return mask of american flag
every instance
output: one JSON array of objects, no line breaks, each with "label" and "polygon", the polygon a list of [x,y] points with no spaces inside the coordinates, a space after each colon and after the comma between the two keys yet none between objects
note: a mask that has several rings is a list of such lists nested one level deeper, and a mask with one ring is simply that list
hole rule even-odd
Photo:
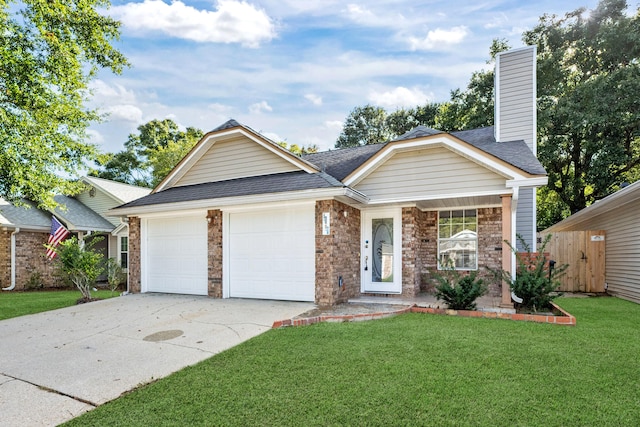
[{"label": "american flag", "polygon": [[51,259],[55,258],[56,254],[55,248],[58,244],[68,236],[70,232],[52,215],[52,223],[50,233],[46,247],[47,249],[46,256]]}]

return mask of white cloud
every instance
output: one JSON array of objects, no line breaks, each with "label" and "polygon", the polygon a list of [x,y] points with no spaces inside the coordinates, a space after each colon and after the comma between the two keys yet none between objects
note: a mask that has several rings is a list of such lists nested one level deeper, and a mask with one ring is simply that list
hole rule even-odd
[{"label": "white cloud", "polygon": [[360,25],[372,27],[383,27],[399,29],[411,24],[407,21],[403,15],[397,12],[391,13],[388,7],[378,8],[377,13],[366,7],[352,3],[347,5],[344,15],[352,21]]},{"label": "white cloud", "polygon": [[343,122],[339,120],[329,120],[324,122],[324,124],[325,128],[333,130],[342,130],[343,126]]},{"label": "white cloud", "polygon": [[98,145],[102,144],[106,141],[105,140],[104,136],[98,131],[93,129],[88,129],[86,132],[90,142]]},{"label": "white cloud", "polygon": [[392,90],[383,92],[372,92],[369,96],[369,101],[375,105],[387,108],[394,108],[406,106],[411,107],[423,104],[431,97],[418,88],[409,89],[401,86]]},{"label": "white cloud", "polygon": [[314,105],[319,106],[321,106],[323,102],[322,97],[314,94],[309,93],[311,94],[306,94],[304,97]]},{"label": "white cloud", "polygon": [[444,48],[461,43],[469,33],[468,27],[462,26],[457,26],[448,30],[444,30],[439,28],[429,31],[426,37],[422,38],[410,37],[409,42],[412,50],[441,50]]},{"label": "white cloud", "polygon": [[125,121],[136,123],[142,123],[143,119],[143,114],[142,110],[138,107],[134,105],[128,104],[122,104],[118,105],[112,105],[103,109],[109,115],[108,120],[112,121],[116,120]]},{"label": "white cloud", "polygon": [[274,142],[280,142],[284,141],[278,134],[271,132],[262,132],[262,135]]},{"label": "white cloud", "polygon": [[252,114],[260,114],[264,112],[272,112],[273,110],[271,106],[265,101],[262,101],[258,103],[255,103],[249,106],[249,112]]},{"label": "white cloud", "polygon": [[112,15],[130,29],[142,32],[151,31],[160,31],[173,37],[191,40],[198,42],[229,43],[239,43],[245,46],[254,48],[259,46],[262,42],[268,42],[276,36],[276,32],[274,24],[266,12],[245,1],[229,0],[218,0],[217,11],[199,10],[178,0],[168,4],[161,0],[146,0],[141,3],[130,3],[112,8]]},{"label": "white cloud", "polygon": [[116,100],[121,103],[131,103],[135,102],[136,97],[133,91],[127,89],[123,86],[121,84],[115,83],[111,85],[102,80],[98,79],[90,82],[90,88],[94,96],[102,100],[108,99],[109,100]]}]

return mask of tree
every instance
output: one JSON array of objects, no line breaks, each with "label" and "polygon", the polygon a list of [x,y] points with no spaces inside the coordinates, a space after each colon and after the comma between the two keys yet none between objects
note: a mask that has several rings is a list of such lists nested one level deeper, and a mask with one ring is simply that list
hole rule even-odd
[{"label": "tree", "polygon": [[389,114],[381,107],[369,105],[354,108],[346,119],[342,132],[335,144],[336,148],[341,148],[386,142],[405,133],[410,130],[420,125],[433,127],[436,122],[436,117],[441,105],[437,103],[428,103],[407,109],[401,108]]},{"label": "tree", "polygon": [[[494,125],[494,70],[493,69],[474,72],[465,91],[458,89],[451,91],[451,97],[450,101],[443,103],[437,113],[435,127],[440,130],[448,132],[479,128]],[[497,54],[510,49],[508,42],[503,39],[494,39],[490,48],[490,59],[486,64],[493,64]]]},{"label": "tree", "polygon": [[400,108],[386,116],[385,123],[389,132],[393,136],[399,136],[411,130],[416,127],[421,125],[430,127],[434,127],[436,123],[436,117],[441,106],[439,103],[427,103],[427,104],[406,109]]},{"label": "tree", "polygon": [[362,107],[356,107],[351,111],[346,120],[342,131],[335,144],[336,148],[344,148],[385,142],[389,140],[391,135],[386,124],[386,111],[381,107],[377,107],[368,104]]},{"label": "tree", "polygon": [[95,176],[141,186],[154,187],[162,180],[193,147],[202,138],[203,133],[200,129],[189,127],[184,131],[180,130],[178,125],[170,119],[163,120],[153,120],[138,127],[138,134],[130,134],[125,144],[125,149],[117,153],[104,155],[97,160],[98,170],[94,170],[90,174]]},{"label": "tree", "polygon": [[544,15],[537,26],[524,34],[523,41],[538,46],[538,96],[539,100],[538,129],[539,140],[538,155],[549,174],[549,189],[555,192],[571,214],[618,189],[621,183],[637,178],[640,161],[640,102],[636,96],[640,91],[640,13],[628,17],[625,13],[628,4],[623,0],[602,0],[589,15],[584,9],[578,9],[561,17]]},{"label": "tree", "polygon": [[56,206],[53,196],[57,193],[71,194],[81,189],[81,185],[65,177],[75,177],[87,160],[93,160],[97,154],[96,147],[86,142],[86,130],[90,123],[99,120],[99,113],[84,106],[89,96],[88,85],[99,69],[103,68],[119,74],[128,64],[124,56],[110,44],[119,38],[119,23],[96,9],[110,6],[109,0],[73,0],[67,1],[31,0],[13,1],[0,2],[0,124],[0,197],[16,203],[25,198],[35,201],[42,207],[52,208]]},{"label": "tree", "polygon": [[284,141],[276,143],[286,149],[292,153],[299,156],[306,154],[317,153],[319,149],[317,145],[311,144],[308,146],[300,146],[296,144],[291,144],[290,146],[287,142]]}]

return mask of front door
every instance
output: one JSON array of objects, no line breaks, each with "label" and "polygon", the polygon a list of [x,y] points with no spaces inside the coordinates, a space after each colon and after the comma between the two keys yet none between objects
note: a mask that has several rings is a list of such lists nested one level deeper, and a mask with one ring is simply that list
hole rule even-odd
[{"label": "front door", "polygon": [[363,216],[362,257],[361,263],[363,280],[362,291],[376,293],[401,293],[402,289],[401,266],[401,209],[397,208],[383,211],[365,212]]}]

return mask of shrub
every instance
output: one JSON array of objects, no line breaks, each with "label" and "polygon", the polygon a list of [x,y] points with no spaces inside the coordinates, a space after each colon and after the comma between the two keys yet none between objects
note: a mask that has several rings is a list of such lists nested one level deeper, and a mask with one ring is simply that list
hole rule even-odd
[{"label": "shrub", "polygon": [[475,300],[487,292],[487,288],[482,278],[477,278],[478,272],[472,271],[464,275],[452,268],[446,268],[443,272],[433,273],[438,283],[435,287],[436,291],[435,295],[438,300],[442,300],[447,304],[448,308],[456,310],[476,310],[476,305]]},{"label": "shrub", "polygon": [[112,294],[115,292],[120,284],[124,283],[126,276],[123,269],[117,259],[113,258],[108,258],[106,263],[107,277],[107,281]]},{"label": "shrub", "polygon": [[508,242],[511,249],[515,254],[518,263],[515,280],[508,272],[502,271],[502,277],[510,286],[511,291],[518,297],[522,299],[522,303],[517,303],[516,307],[531,311],[550,310],[552,300],[561,294],[556,293],[560,285],[558,278],[563,274],[568,267],[568,263],[554,268],[545,268],[547,262],[544,253],[546,247],[551,238],[551,235],[547,235],[537,253],[532,253],[528,245],[519,234],[517,237],[528,256],[518,256],[517,250]]},{"label": "shrub", "polygon": [[87,301],[92,301],[91,289],[95,284],[97,279],[103,271],[102,263],[103,255],[92,249],[93,245],[101,239],[97,238],[85,242],[79,242],[75,236],[60,243],[56,250],[62,271],[80,291],[82,295],[82,300]]}]

